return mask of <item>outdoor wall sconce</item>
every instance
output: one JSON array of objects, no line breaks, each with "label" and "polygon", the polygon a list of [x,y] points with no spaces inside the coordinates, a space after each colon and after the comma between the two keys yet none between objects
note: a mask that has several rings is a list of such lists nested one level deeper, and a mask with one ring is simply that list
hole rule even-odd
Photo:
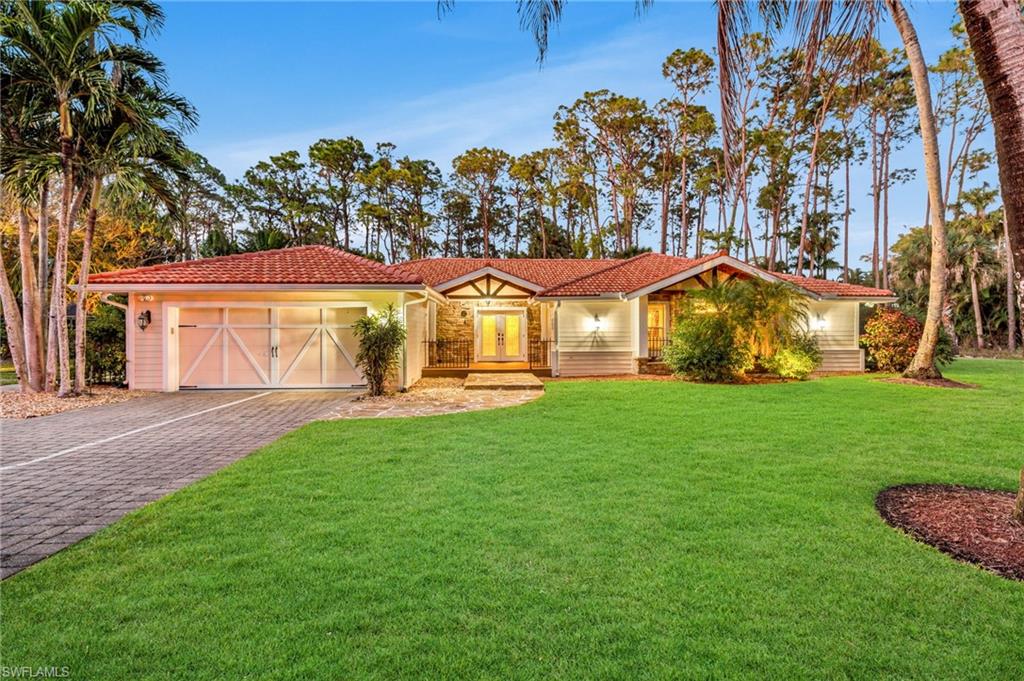
[{"label": "outdoor wall sconce", "polygon": [[819,331],[822,331],[826,329],[827,325],[825,318],[821,315],[817,315],[814,322],[814,328]]},{"label": "outdoor wall sconce", "polygon": [[139,329],[143,332],[151,323],[151,310],[145,310],[140,312],[136,319],[136,323]]},{"label": "outdoor wall sconce", "polygon": [[602,326],[602,321],[599,315],[595,314],[592,319],[589,323],[590,330],[593,332],[597,332],[601,330]]}]

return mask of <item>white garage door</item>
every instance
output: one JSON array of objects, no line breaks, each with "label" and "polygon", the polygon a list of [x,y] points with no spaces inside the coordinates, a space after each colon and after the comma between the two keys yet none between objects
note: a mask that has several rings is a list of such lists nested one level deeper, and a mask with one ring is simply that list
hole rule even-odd
[{"label": "white garage door", "polygon": [[366,384],[354,364],[358,346],[352,328],[356,320],[367,313],[366,306],[309,306],[305,307],[182,307],[179,312],[178,343],[179,388],[297,388],[348,387]]}]

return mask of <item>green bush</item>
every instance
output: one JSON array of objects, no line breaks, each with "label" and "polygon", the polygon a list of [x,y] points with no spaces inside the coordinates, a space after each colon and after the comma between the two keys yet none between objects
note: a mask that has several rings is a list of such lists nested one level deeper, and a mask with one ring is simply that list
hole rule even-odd
[{"label": "green bush", "polygon": [[362,372],[367,382],[369,395],[376,396],[384,394],[386,379],[397,368],[406,336],[406,330],[393,305],[389,305],[378,314],[364,316],[355,322],[354,332],[359,342],[359,348],[355,362]]},{"label": "green bush", "polygon": [[871,364],[879,371],[888,372],[901,372],[905,370],[913,358],[922,335],[922,325],[916,318],[894,308],[878,308],[866,323],[861,339],[861,345],[867,350]]},{"label": "green bush", "polygon": [[125,312],[115,307],[105,304],[97,304],[90,313],[87,320],[86,367],[88,382],[92,384],[111,384],[120,385],[126,382],[125,327]]},{"label": "green bush", "polygon": [[803,380],[820,366],[822,359],[822,353],[815,338],[809,334],[803,333],[793,333],[785,345],[777,350],[775,354],[761,360],[764,367],[769,371],[783,378],[792,378]]},{"label": "green bush", "polygon": [[665,349],[664,360],[675,373],[706,382],[727,382],[736,380],[751,364],[751,357],[744,343],[739,341],[734,324],[727,316],[711,313],[681,314],[677,319],[672,332],[672,341]]}]

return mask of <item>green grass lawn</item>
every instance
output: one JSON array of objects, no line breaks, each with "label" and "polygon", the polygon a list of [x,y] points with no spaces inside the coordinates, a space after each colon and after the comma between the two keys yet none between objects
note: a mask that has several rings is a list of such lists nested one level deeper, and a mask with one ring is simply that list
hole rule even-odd
[{"label": "green grass lawn", "polygon": [[949,482],[1013,490],[1024,455],[1024,362],[977,360],[959,362],[946,373],[981,389],[962,391],[880,383],[859,375],[779,385],[709,386],[672,382],[557,382],[540,401],[507,410],[415,419],[321,422],[305,427],[222,472],[125,518],[111,528],[2,583],[2,665],[69,665],[73,678],[657,678],[670,677],[1019,678],[1024,665],[1024,586],[954,561],[884,525],[872,505],[879,489],[903,482]]},{"label": "green grass lawn", "polygon": [[0,385],[17,384],[17,376],[13,365],[0,363]]}]

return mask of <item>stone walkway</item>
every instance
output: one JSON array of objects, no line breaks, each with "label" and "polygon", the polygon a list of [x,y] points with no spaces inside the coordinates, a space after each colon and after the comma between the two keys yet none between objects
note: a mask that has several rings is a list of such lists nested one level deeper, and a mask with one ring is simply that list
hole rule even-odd
[{"label": "stone walkway", "polygon": [[464,381],[463,388],[469,390],[543,390],[544,386],[538,377],[530,373],[470,373]]},{"label": "stone walkway", "polygon": [[500,389],[496,390],[476,389],[464,390],[462,379],[423,378],[408,392],[377,398],[358,398],[335,409],[330,418],[340,419],[355,418],[399,418],[458,413],[516,406],[535,400],[544,394],[542,382],[538,381],[539,389]]},{"label": "stone walkway", "polygon": [[0,454],[0,578],[8,576],[113,523],[127,513],[209,475],[311,420],[324,417],[354,397],[354,392],[328,391],[245,392],[237,391],[169,393],[27,420],[3,421]]},{"label": "stone walkway", "polygon": [[339,419],[358,418],[398,418],[449,414],[516,406],[535,400],[543,395],[543,390],[462,390],[462,395],[455,397],[431,397],[427,395],[416,395],[412,393],[381,398],[371,398],[349,402],[336,409],[329,418]]}]

